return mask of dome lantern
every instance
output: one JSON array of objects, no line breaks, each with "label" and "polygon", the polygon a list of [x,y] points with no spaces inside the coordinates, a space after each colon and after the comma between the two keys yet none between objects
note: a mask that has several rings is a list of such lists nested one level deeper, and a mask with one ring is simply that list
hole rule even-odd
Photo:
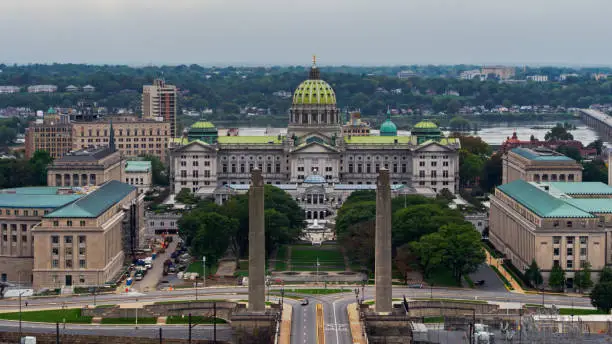
[{"label": "dome lantern", "polygon": [[386,116],[386,119],[382,124],[380,128],[380,136],[397,136],[397,127],[393,122],[392,123],[390,110],[388,108]]}]

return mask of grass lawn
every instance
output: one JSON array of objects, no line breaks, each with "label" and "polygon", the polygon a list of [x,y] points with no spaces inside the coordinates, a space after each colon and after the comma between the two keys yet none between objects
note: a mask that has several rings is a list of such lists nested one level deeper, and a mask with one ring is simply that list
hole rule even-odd
[{"label": "grass lawn", "polygon": [[109,304],[107,305],[98,305],[94,308],[111,308],[116,306],[113,304]]},{"label": "grass lawn", "polygon": [[[192,316],[191,318],[192,324],[214,324],[212,323],[220,324],[224,324],[228,323],[224,319],[218,318],[198,316]],[[166,322],[168,324],[189,324],[189,316],[168,316]]]},{"label": "grass lawn", "polygon": [[[101,324],[135,324],[136,322],[136,318],[105,318],[101,319]],[[140,318],[139,316],[138,320],[138,324],[156,324],[157,322],[157,318],[151,317],[146,317]]]},{"label": "grass lawn", "polygon": [[297,271],[317,271],[316,263],[318,258],[320,272],[321,271],[345,271],[344,256],[336,245],[324,245],[320,247],[307,245],[292,245],[291,260],[292,270]]},{"label": "grass lawn", "polygon": [[451,286],[456,287],[460,286],[452,275],[451,271],[447,269],[439,269],[432,272],[429,278],[426,279],[426,282],[431,285],[438,286]]},{"label": "grass lawn", "polygon": [[156,304],[185,304],[197,302],[228,302],[228,300],[224,299],[202,299],[197,301],[191,300],[174,300],[160,301],[153,303]]},{"label": "grass lawn", "polygon": [[[189,265],[185,271],[186,272],[193,272],[198,273],[200,277],[201,276],[203,272],[202,262],[200,261],[194,261]],[[206,274],[207,276],[215,274],[217,270],[217,266],[216,264],[211,266],[207,264],[206,269]]]},{"label": "grass lawn", "polygon": [[[73,309],[56,310],[34,311],[22,312],[22,321],[41,322],[46,322],[53,323],[58,322],[63,323],[65,319],[65,323],[91,323],[92,317],[81,316],[81,309],[77,308],[71,308]],[[19,320],[19,312],[12,313],[0,313],[0,319],[11,320]]]},{"label": "grass lawn", "polygon": [[308,294],[317,295],[323,295],[339,293],[351,292],[353,290],[347,289],[289,289],[285,292],[290,293]]},{"label": "grass lawn", "polygon": [[423,319],[423,323],[444,323],[444,317],[442,316],[435,316],[433,317],[424,317]]},{"label": "grass lawn", "polygon": [[500,279],[508,289],[513,290],[513,288],[509,281],[507,280],[505,276],[501,274],[501,273],[496,267],[491,265],[491,269],[497,274]]},{"label": "grass lawn", "polygon": [[479,300],[475,300],[455,299],[435,298],[413,298],[413,300],[424,301],[434,301],[445,302],[464,303],[468,303],[485,304],[489,303],[487,301]]},{"label": "grass lawn", "polygon": [[234,276],[239,276],[244,277],[248,276],[249,264],[248,260],[240,260],[240,268],[235,271]]},{"label": "grass lawn", "polygon": [[576,316],[583,315],[589,315],[608,314],[598,309],[579,309],[573,308],[575,309],[569,308],[560,308],[559,310],[559,314],[562,315],[572,315],[572,314]]}]

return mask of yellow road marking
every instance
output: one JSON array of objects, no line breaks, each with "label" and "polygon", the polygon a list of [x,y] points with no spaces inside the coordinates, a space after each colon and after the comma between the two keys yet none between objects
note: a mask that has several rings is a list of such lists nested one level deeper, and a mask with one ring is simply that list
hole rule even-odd
[{"label": "yellow road marking", "polygon": [[319,304],[316,305],[316,343],[319,344],[325,344],[325,333],[324,320],[323,305],[319,303]]}]

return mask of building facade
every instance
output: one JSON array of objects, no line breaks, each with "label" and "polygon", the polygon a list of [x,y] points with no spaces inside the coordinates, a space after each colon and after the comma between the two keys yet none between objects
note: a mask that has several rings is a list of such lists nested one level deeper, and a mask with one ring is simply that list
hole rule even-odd
[{"label": "building facade", "polygon": [[58,88],[57,87],[56,85],[32,85],[27,88],[28,93],[52,93],[56,92]]},{"label": "building facade", "polygon": [[516,72],[515,67],[501,66],[483,66],[481,69],[481,74],[486,78],[492,74],[501,80],[505,80],[510,79],[514,77]]},{"label": "building facade", "polygon": [[75,122],[72,126],[72,133],[73,141],[72,148],[75,150],[86,149],[92,146],[107,146],[109,142],[111,122],[112,123],[115,140],[116,149],[120,152],[124,158],[132,158],[144,155],[151,155],[159,157],[164,162],[166,158],[166,153],[171,136],[171,127],[169,122],[163,122],[147,119],[143,119],[133,116],[107,116],[102,120],[91,122]]},{"label": "building facade", "polygon": [[58,159],[53,161],[52,165],[48,168],[47,177],[47,185],[68,187],[75,186],[100,185],[112,180],[116,180],[121,181],[124,173],[125,163],[121,156],[120,152],[111,147],[101,146],[71,152]]},{"label": "building facade", "polygon": [[61,157],[72,150],[72,129],[68,115],[58,114],[55,109],[50,108],[44,116],[42,120],[31,122],[25,132],[25,149],[27,158],[31,158],[35,152],[39,150],[48,152],[52,158],[56,159]]},{"label": "building facade", "polygon": [[33,287],[37,289],[100,285],[115,278],[122,268],[125,256],[133,246],[137,246],[144,233],[143,195],[138,195],[136,187],[117,181],[109,181],[87,194],[43,216],[41,221],[31,229],[34,242],[33,269]]},{"label": "building facade", "polygon": [[156,79],[153,85],[147,85],[143,86],[142,101],[142,118],[168,122],[170,125],[170,133],[173,138],[179,136],[176,132],[177,100],[177,90],[176,86],[166,84],[164,80]]},{"label": "building facade", "polygon": [[[289,124],[286,134],[259,136],[219,136],[216,145],[198,140],[176,140],[170,152],[170,181],[175,193],[185,188],[205,197],[232,192],[222,187],[233,189],[249,186],[251,169],[258,168],[262,170],[265,183],[299,189],[302,185],[313,186],[312,181],[316,179],[318,188],[323,187],[341,188],[345,185],[346,190],[373,187],[380,168],[389,168],[392,184],[397,187],[428,189],[438,192],[446,188],[453,193],[457,191],[459,166],[458,159],[459,140],[443,137],[439,128],[433,122],[422,122],[416,125],[410,136],[398,136],[396,127],[389,118],[381,127],[381,136],[360,136],[346,135],[342,128],[342,116],[336,105],[335,93],[329,84],[320,79],[319,69],[313,64],[308,79],[298,86],[293,97],[293,104],[289,112]],[[324,211],[330,204],[322,204],[316,216],[311,210],[311,218],[319,219],[331,213]],[[334,196],[328,191],[320,193],[329,203]]]},{"label": "building facade", "polygon": [[543,148],[523,148],[519,147],[508,150],[503,156],[503,167],[502,184],[504,184],[520,179],[530,182],[546,182],[550,181],[554,182],[559,181],[578,182],[582,181],[582,165],[570,158],[549,149]]},{"label": "building facade", "polygon": [[612,263],[612,244],[610,235],[612,226],[612,188],[600,182],[528,182],[519,179],[498,187],[490,198],[489,241],[500,251],[521,271],[525,270],[534,259],[542,272],[546,284],[554,265],[560,266],[566,272],[567,288],[572,288],[575,274],[588,261],[597,281],[598,272],[607,264]]},{"label": "building facade", "polygon": [[81,197],[77,190],[71,188],[63,189],[55,187],[26,187],[0,190],[0,228],[1,232],[0,243],[0,281],[28,285],[33,281],[32,268],[33,270],[34,250],[32,228],[39,223],[44,215]]},{"label": "building facade", "polygon": [[132,161],[127,161],[123,176],[125,183],[132,185],[138,188],[138,193],[145,193],[151,189],[152,185],[152,165],[150,161],[142,161],[134,160]]}]

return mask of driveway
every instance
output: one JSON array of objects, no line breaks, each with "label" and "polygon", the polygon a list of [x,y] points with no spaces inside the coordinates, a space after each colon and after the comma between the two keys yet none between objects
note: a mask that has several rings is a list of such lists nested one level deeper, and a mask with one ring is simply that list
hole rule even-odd
[{"label": "driveway", "polygon": [[486,264],[481,264],[477,271],[469,275],[472,281],[476,282],[483,279],[486,283],[482,286],[475,286],[476,289],[491,291],[506,292],[507,290],[504,285],[504,284],[493,270]]},{"label": "driveway", "polygon": [[163,277],[163,265],[165,260],[170,257],[171,253],[175,251],[178,241],[176,237],[175,237],[172,243],[169,244],[164,253],[158,254],[156,258],[153,262],[153,265],[151,269],[149,269],[147,273],[141,281],[134,281],[133,289],[141,292],[145,292],[154,291],[159,283]]}]

